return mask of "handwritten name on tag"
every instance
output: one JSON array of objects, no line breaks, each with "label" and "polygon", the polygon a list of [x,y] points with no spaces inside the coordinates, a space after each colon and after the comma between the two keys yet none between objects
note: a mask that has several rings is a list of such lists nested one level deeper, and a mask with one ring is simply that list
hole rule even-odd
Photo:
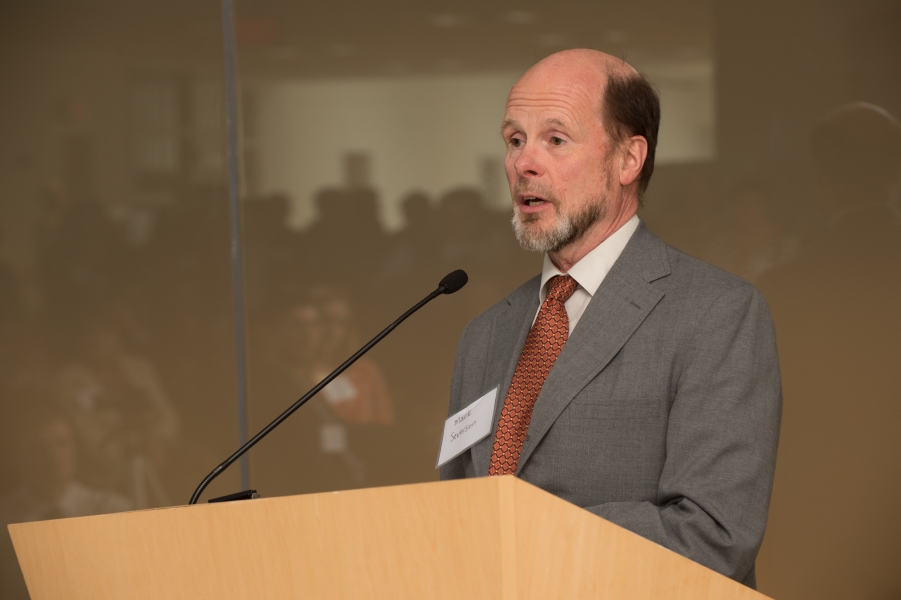
[{"label": "handwritten name on tag", "polygon": [[440,467],[444,464],[487,436],[491,430],[498,390],[496,387],[459,412],[449,417],[445,423],[441,446],[436,468]]}]

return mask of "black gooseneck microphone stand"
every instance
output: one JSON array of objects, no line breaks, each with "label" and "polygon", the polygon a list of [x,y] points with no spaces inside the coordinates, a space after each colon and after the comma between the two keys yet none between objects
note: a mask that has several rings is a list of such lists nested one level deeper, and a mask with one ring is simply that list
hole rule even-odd
[{"label": "black gooseneck microphone stand", "polygon": [[463,287],[468,281],[468,275],[462,270],[456,270],[443,278],[436,289],[406,312],[372,339],[269,424],[249,440],[204,478],[193,494],[189,504],[194,505],[208,485],[227,468],[326,386],[339,375],[392,331],[402,322],[429,302],[440,295],[454,293]]}]

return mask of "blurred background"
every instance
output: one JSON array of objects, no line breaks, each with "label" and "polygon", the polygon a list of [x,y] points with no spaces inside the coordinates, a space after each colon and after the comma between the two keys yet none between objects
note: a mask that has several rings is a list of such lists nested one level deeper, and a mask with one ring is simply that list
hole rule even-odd
[{"label": "blurred background", "polygon": [[[541,257],[520,250],[511,232],[499,126],[509,85],[535,61],[556,50],[586,46],[621,56],[645,73],[661,93],[663,114],[657,167],[641,215],[653,231],[677,248],[746,278],[762,288],[775,315],[784,381],[785,409],[775,492],[757,572],[761,591],[777,598],[901,599],[901,245],[901,4],[888,0],[619,2],[464,0],[458,2],[235,0],[231,10],[216,1],[4,0],[0,13],[0,516],[4,523],[184,504],[201,478],[253,434],[456,267],[470,272],[470,286],[423,309],[215,482],[204,498],[252,487],[269,496],[436,480],[434,468],[457,338],[467,321],[540,271]],[[27,598],[6,533],[0,545],[0,598]]]}]

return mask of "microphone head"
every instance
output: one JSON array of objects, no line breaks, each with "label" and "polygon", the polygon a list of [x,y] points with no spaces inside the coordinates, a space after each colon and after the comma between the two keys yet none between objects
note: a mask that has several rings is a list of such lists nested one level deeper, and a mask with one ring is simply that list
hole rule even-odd
[{"label": "microphone head", "polygon": [[440,282],[438,287],[443,289],[442,293],[447,294],[452,294],[460,290],[468,281],[468,276],[465,271],[460,269],[452,272],[445,276]]}]

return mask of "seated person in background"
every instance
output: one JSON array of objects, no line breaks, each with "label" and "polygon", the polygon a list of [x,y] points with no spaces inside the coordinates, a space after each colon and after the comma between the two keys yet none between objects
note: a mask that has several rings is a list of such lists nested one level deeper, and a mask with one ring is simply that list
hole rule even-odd
[{"label": "seated person in background", "polygon": [[[128,500],[116,494],[91,488],[76,479],[78,460],[75,439],[70,425],[62,414],[49,407],[27,407],[17,420],[11,440],[14,464],[18,482],[12,490],[0,496],[0,520],[4,524],[93,515],[131,510],[132,506]],[[4,540],[0,546],[0,597],[9,600],[28,597],[9,536],[4,534]]]},{"label": "seated person in background", "polygon": [[179,418],[151,362],[127,351],[115,326],[102,318],[84,322],[76,355],[67,367],[61,370],[56,380],[56,389],[61,406],[72,423],[75,435],[84,453],[84,470],[91,483],[102,488],[119,492],[132,498],[137,508],[169,505],[169,499],[159,477],[179,430]]}]

